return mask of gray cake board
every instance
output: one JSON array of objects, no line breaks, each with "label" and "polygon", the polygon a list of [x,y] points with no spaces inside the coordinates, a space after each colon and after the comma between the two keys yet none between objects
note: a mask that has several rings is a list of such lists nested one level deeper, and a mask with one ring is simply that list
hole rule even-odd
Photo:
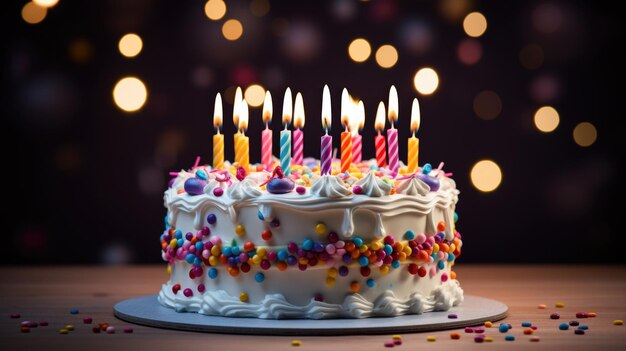
[{"label": "gray cake board", "polygon": [[[122,301],[114,306],[114,316],[128,322],[154,327],[189,331],[234,334],[299,336],[313,335],[318,336],[372,334],[387,334],[431,331],[481,325],[486,321],[496,321],[507,317],[508,307],[501,302],[471,295],[465,295],[463,303],[445,312],[432,312],[416,315],[406,315],[395,317],[389,317],[354,319],[325,319],[321,320],[301,319],[284,319],[280,320],[249,318],[239,318],[216,316],[209,316],[196,313],[177,312],[173,309],[162,306],[157,300],[157,295],[148,295]],[[458,315],[456,319],[447,318],[450,313]]]}]

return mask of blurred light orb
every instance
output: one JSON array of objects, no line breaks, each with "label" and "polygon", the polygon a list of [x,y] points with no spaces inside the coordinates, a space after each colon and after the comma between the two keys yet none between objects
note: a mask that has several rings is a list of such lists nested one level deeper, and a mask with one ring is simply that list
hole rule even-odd
[{"label": "blurred light orb", "polygon": [[387,69],[391,68],[397,63],[398,59],[398,53],[394,46],[387,44],[381,46],[376,52],[375,56],[377,64],[382,68]]},{"label": "blurred light orb", "polygon": [[206,16],[210,19],[216,21],[222,19],[226,13],[227,8],[225,2],[222,0],[210,0],[206,2],[204,9]]},{"label": "blurred light orb", "polygon": [[560,29],[563,21],[563,15],[562,11],[556,4],[552,3],[542,3],[535,8],[532,14],[532,20],[533,26],[538,32],[546,34],[550,34],[555,32]]},{"label": "blurred light orb", "polygon": [[282,49],[287,57],[294,61],[301,63],[304,63],[316,57],[319,53],[322,42],[318,27],[313,23],[306,21],[295,21],[290,23],[282,42]]},{"label": "blurred light orb", "polygon": [[371,54],[371,47],[369,43],[366,39],[362,38],[357,38],[350,43],[348,47],[348,54],[352,60],[359,63],[367,60]]},{"label": "blurred light orb", "polygon": [[473,107],[476,114],[479,118],[486,120],[492,120],[498,117],[502,110],[502,102],[498,94],[492,91],[487,90],[479,93],[474,99]]},{"label": "blurred light orb", "polygon": [[252,66],[247,64],[244,64],[234,67],[230,73],[230,79],[232,83],[238,86],[247,86],[253,84],[259,80],[257,70]]},{"label": "blurred light orb", "polygon": [[222,27],[222,33],[225,38],[230,41],[234,41],[238,39],[242,36],[243,32],[243,27],[240,21],[236,19],[230,19],[225,22]]},{"label": "blurred light orb", "polygon": [[425,67],[418,70],[414,76],[413,82],[415,88],[420,94],[425,95],[429,95],[436,91],[438,87],[439,83],[439,78],[437,73],[434,69],[429,67]]},{"label": "blurred light orb", "polygon": [[519,58],[520,62],[524,68],[530,70],[534,70],[538,68],[543,64],[544,60],[544,52],[542,48],[538,45],[534,44],[528,44],[520,51]]},{"label": "blurred light orb", "polygon": [[575,143],[582,147],[586,147],[590,146],[596,142],[597,136],[597,132],[596,127],[592,124],[588,122],[582,122],[575,127],[573,131],[573,136]]},{"label": "blurred light orb", "polygon": [[128,33],[122,37],[119,41],[118,46],[120,53],[124,56],[130,58],[137,56],[141,52],[143,45],[142,40],[140,36],[134,33]]},{"label": "blurred light orb", "polygon": [[127,112],[135,112],[143,107],[147,99],[147,91],[146,87],[142,81],[135,77],[125,77],[117,82],[113,91],[113,96],[115,104],[121,109]]},{"label": "blurred light orb", "polygon": [[413,54],[417,55],[425,53],[431,49],[433,40],[433,34],[430,26],[421,20],[413,19],[415,20],[409,20],[403,23],[400,29],[400,41],[407,50]]},{"label": "blurred light orb", "polygon": [[543,106],[537,110],[534,116],[534,122],[537,129],[544,133],[548,133],[553,131],[559,126],[560,118],[557,110],[551,106]]},{"label": "blurred light orb", "polygon": [[440,0],[438,2],[440,11],[443,17],[449,22],[456,22],[462,19],[464,15],[468,13],[472,5],[469,0]]},{"label": "blurred light orb", "polygon": [[473,65],[479,62],[483,55],[483,51],[481,43],[476,39],[468,38],[461,41],[457,47],[457,57],[460,62],[468,66]]},{"label": "blurred light orb", "polygon": [[76,63],[82,64],[90,61],[93,57],[93,45],[85,38],[76,38],[69,43],[68,52],[70,60]]},{"label": "blurred light orb", "polygon": [[56,5],[60,1],[58,0],[32,0],[32,2],[41,7],[48,8],[50,8]]},{"label": "blurred light orb", "polygon": [[40,6],[33,2],[27,2],[23,7],[21,13],[22,17],[24,21],[30,24],[36,24],[42,22],[45,18],[47,14],[47,8]]},{"label": "blurred light orb", "polygon": [[250,10],[254,16],[258,17],[262,17],[268,14],[270,10],[270,4],[268,0],[252,0],[250,3]]},{"label": "blurred light orb", "polygon": [[333,0],[331,7],[331,11],[334,17],[339,20],[345,22],[353,19],[357,12],[356,2],[352,0]]},{"label": "blurred light orb", "polygon": [[485,32],[487,28],[487,21],[485,17],[482,13],[478,12],[472,12],[466,16],[463,22],[463,27],[466,34],[471,37],[478,37],[482,36]]},{"label": "blurred light orb", "polygon": [[484,192],[491,192],[498,188],[502,181],[502,173],[498,164],[491,160],[482,160],[473,165],[470,174],[472,185],[478,190]]},{"label": "blurred light orb", "polygon": [[263,104],[265,95],[265,90],[262,86],[257,84],[253,84],[246,89],[244,93],[244,98],[250,107],[259,107]]},{"label": "blurred light orb", "polygon": [[555,100],[560,96],[561,90],[561,85],[559,80],[556,76],[549,74],[543,75],[533,78],[530,84],[530,94],[533,99],[538,102],[543,103]]}]

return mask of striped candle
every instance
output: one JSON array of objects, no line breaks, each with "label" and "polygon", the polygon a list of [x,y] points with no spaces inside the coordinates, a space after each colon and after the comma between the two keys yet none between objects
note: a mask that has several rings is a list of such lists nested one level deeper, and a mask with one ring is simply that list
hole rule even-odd
[{"label": "striped candle", "polygon": [[301,93],[297,93],[295,100],[294,107],[294,126],[296,129],[293,133],[293,155],[292,164],[299,165],[303,165],[303,131],[300,129],[304,127],[305,121],[304,108],[303,103],[303,99]]},{"label": "striped candle", "polygon": [[340,143],[341,157],[340,168],[342,173],[348,171],[352,162],[352,135],[350,131],[351,126],[350,125],[354,118],[354,111],[353,102],[346,88],[342,89],[341,102],[341,123],[345,129],[341,134],[341,145]]},{"label": "striped candle", "polygon": [[347,130],[341,133],[341,173],[349,171],[352,160],[352,134]]},{"label": "striped candle", "polygon": [[262,131],[262,143],[261,158],[261,162],[266,170],[271,171],[272,163],[272,153],[273,131],[269,128],[269,124],[271,120],[273,111],[273,108],[270,91],[266,91],[263,107],[263,113],[262,117],[265,124],[265,130]]},{"label": "striped candle", "polygon": [[285,175],[290,175],[291,153],[291,132],[285,128],[280,134],[280,165]]},{"label": "striped candle", "polygon": [[380,168],[386,167],[386,142],[384,136],[380,135],[380,132],[379,134],[375,136],[375,146],[376,156],[377,166]]},{"label": "striped candle", "polygon": [[391,172],[394,177],[398,174],[399,165],[398,148],[398,138],[397,129],[393,128],[387,130],[388,152],[389,164],[389,168]]},{"label": "striped candle", "polygon": [[320,173],[322,175],[329,175],[332,171],[332,136],[328,135],[328,133],[331,127],[332,117],[330,94],[328,86],[325,84],[323,91],[322,105],[321,122],[326,134],[321,137]]},{"label": "striped candle", "polygon": [[239,155],[239,159],[237,161],[239,165],[247,169],[249,165],[249,138],[245,135],[248,125],[248,119],[249,115],[247,102],[243,101],[240,107],[241,107],[239,119],[239,125],[240,135],[237,139],[235,150]]},{"label": "striped candle", "polygon": [[359,132],[363,129],[365,120],[365,115],[364,104],[362,100],[359,100],[355,110],[355,114],[354,129],[352,139],[352,155],[353,163],[360,163],[362,160],[362,137]]},{"label": "striped candle", "polygon": [[355,163],[360,163],[362,160],[362,137],[360,134],[356,134],[352,136],[352,162]]}]

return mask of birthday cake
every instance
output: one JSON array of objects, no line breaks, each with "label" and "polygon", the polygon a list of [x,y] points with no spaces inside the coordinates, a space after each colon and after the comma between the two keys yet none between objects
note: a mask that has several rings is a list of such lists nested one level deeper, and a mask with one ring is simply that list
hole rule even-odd
[{"label": "birthday cake", "polygon": [[163,285],[158,297],[161,304],[179,311],[233,317],[251,317],[271,319],[292,318],[359,318],[416,314],[432,311],[445,311],[462,302],[463,294],[452,268],[461,251],[461,237],[455,227],[457,216],[455,212],[459,191],[441,164],[435,170],[429,163],[412,170],[399,164],[397,171],[380,165],[376,160],[349,162],[349,169],[342,169],[340,163],[327,159],[322,150],[322,161],[303,159],[302,165],[290,164],[285,173],[276,162],[266,165],[244,165],[226,162],[218,169],[196,163],[193,167],[176,173],[164,195],[166,228],[161,236],[162,258],[168,262],[169,281]]}]

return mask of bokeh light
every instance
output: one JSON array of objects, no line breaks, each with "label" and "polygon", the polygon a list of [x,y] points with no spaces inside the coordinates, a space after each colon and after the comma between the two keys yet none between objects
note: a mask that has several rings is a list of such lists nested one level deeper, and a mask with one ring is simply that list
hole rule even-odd
[{"label": "bokeh light", "polygon": [[363,62],[367,60],[371,54],[371,47],[369,43],[366,39],[362,38],[357,38],[350,43],[348,47],[348,53],[351,59],[356,62]]},{"label": "bokeh light", "polygon": [[479,118],[486,120],[490,120],[494,119],[498,117],[502,110],[502,102],[498,94],[492,91],[487,90],[479,93],[474,99],[473,107],[476,114]]},{"label": "bokeh light", "polygon": [[265,90],[262,86],[257,84],[253,84],[246,89],[244,93],[244,98],[250,107],[259,107],[263,104],[265,95]]},{"label": "bokeh light", "polygon": [[411,19],[404,22],[400,28],[399,33],[399,40],[408,51],[414,55],[418,55],[426,53],[431,49],[433,42],[433,34],[430,26],[422,20],[416,19]]},{"label": "bokeh light", "polygon": [[337,20],[345,22],[353,19],[357,13],[357,5],[355,1],[349,0],[334,0],[331,6],[331,10],[333,15]]},{"label": "bokeh light", "polygon": [[319,55],[323,41],[317,25],[313,22],[301,20],[297,20],[289,23],[282,42],[282,49],[288,58],[299,63],[307,63]]},{"label": "bokeh light", "polygon": [[558,77],[552,74],[547,74],[543,75],[540,75],[533,78],[530,83],[530,95],[532,99],[540,103],[545,103],[556,100],[561,94],[561,85],[560,81]]},{"label": "bokeh light", "polygon": [[419,69],[414,76],[413,82],[416,90],[421,94],[425,95],[429,95],[433,93],[438,88],[439,82],[439,78],[437,72],[433,69],[429,67],[424,67],[426,68]]},{"label": "bokeh light", "polygon": [[47,14],[47,8],[40,6],[33,2],[27,2],[23,7],[21,13],[22,17],[24,21],[30,24],[36,24],[42,22],[45,18]]},{"label": "bokeh light", "polygon": [[82,64],[90,61],[93,57],[93,46],[90,41],[85,38],[76,38],[69,43],[68,49],[68,53],[70,60],[76,63]]},{"label": "bokeh light", "polygon": [[225,2],[222,0],[210,0],[206,2],[204,9],[206,16],[210,19],[215,21],[219,20],[225,16],[227,8]]},{"label": "bokeh light", "polygon": [[468,13],[472,5],[469,0],[439,0],[438,2],[440,11],[443,17],[449,22],[456,22],[462,19],[464,15]]},{"label": "bokeh light", "polygon": [[534,122],[537,129],[544,133],[548,133],[554,131],[558,127],[560,120],[559,115],[556,109],[551,106],[543,106],[537,110],[534,116]]},{"label": "bokeh light", "polygon": [[250,10],[254,16],[261,17],[265,16],[270,10],[270,4],[268,0],[252,0],[250,3]]},{"label": "bokeh light", "polygon": [[544,60],[544,52],[542,48],[538,45],[534,44],[528,44],[520,51],[519,58],[520,62],[525,69],[532,70],[539,68],[543,64]]},{"label": "bokeh light", "polygon": [[230,19],[225,22],[222,27],[222,34],[227,40],[234,41],[238,39],[242,36],[243,32],[243,27],[240,21],[236,19]]},{"label": "bokeh light", "polygon": [[387,69],[393,67],[397,63],[398,59],[398,53],[396,49],[391,45],[382,45],[376,52],[375,56],[377,64],[381,67]]},{"label": "bokeh light", "polygon": [[56,5],[60,1],[58,0],[32,0],[32,2],[41,7],[48,8],[50,8]]},{"label": "bokeh light", "polygon": [[478,37],[482,36],[485,32],[487,28],[487,21],[485,17],[482,13],[478,12],[472,12],[466,16],[463,22],[463,28],[466,34],[471,37]]},{"label": "bokeh light", "polygon": [[466,65],[473,65],[479,62],[483,55],[483,51],[481,43],[476,39],[468,38],[461,41],[457,47],[457,57],[460,62]]},{"label": "bokeh light", "polygon": [[596,142],[597,136],[597,131],[594,125],[588,122],[582,122],[575,127],[573,131],[573,136],[574,140],[578,145],[582,147],[586,147],[590,146]]},{"label": "bokeh light", "polygon": [[133,112],[142,108],[147,100],[147,90],[145,84],[139,79],[135,77],[126,77],[118,81],[113,90],[113,96],[115,104],[121,109],[127,112]]},{"label": "bokeh light", "polygon": [[128,33],[121,38],[118,44],[119,52],[124,56],[130,58],[137,56],[141,52],[143,45],[142,40],[140,36],[134,33]]},{"label": "bokeh light", "polygon": [[498,164],[491,160],[481,160],[472,167],[470,174],[472,185],[481,192],[491,192],[498,188],[502,181],[502,173]]}]

